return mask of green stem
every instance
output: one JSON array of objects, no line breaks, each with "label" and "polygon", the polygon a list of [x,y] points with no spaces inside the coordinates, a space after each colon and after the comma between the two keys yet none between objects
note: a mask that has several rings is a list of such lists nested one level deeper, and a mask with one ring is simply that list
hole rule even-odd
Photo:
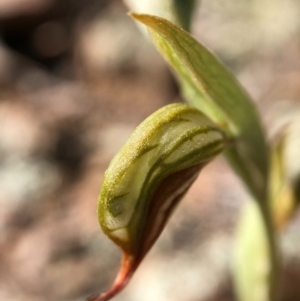
[{"label": "green stem", "polygon": [[269,246],[270,264],[270,276],[269,283],[270,287],[269,294],[270,292],[269,301],[273,301],[277,300],[278,292],[279,273],[280,269],[280,256],[279,256],[277,239],[276,230],[274,225],[274,221],[272,217],[272,214],[270,209],[269,202],[260,203],[260,209],[263,217],[263,221],[265,225],[266,232]]}]

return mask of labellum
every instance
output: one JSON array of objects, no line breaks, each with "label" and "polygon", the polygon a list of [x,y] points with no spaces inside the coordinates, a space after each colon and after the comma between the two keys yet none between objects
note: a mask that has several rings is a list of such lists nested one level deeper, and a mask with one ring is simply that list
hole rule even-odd
[{"label": "labellum", "polygon": [[145,120],[135,131],[123,147],[112,160],[105,174],[98,202],[98,216],[100,224],[105,234],[123,250],[123,258],[119,273],[112,287],[102,294],[91,296],[87,301],[107,301],[124,288],[146,254],[164,229],[165,225],[174,209],[197,177],[202,167],[211,160],[225,148],[228,142],[222,131],[215,126],[209,119],[196,109],[182,103],[177,103],[163,107]]}]

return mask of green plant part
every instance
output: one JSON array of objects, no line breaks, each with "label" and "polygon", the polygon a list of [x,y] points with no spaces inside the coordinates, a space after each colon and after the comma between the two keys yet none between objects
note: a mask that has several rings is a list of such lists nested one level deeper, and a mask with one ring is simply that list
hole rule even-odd
[{"label": "green plant part", "polygon": [[233,274],[237,296],[239,301],[269,301],[274,300],[277,292],[276,282],[277,268],[276,261],[271,259],[274,254],[274,250],[272,250],[272,246],[269,242],[269,235],[265,220],[257,202],[250,200],[247,203],[238,224],[237,235],[234,249]]},{"label": "green plant part", "polygon": [[139,12],[145,12],[165,18],[171,21],[175,24],[185,29],[189,31],[192,14],[197,0],[150,0],[152,1],[146,0],[124,0],[130,9]]},{"label": "green plant part", "polygon": [[159,236],[172,212],[197,177],[201,169],[217,155],[225,149],[229,142],[223,132],[212,123],[209,119],[196,109],[185,104],[177,103],[163,107],[145,120],[135,131],[123,147],[113,159],[105,174],[98,203],[98,214],[100,225],[107,236],[123,249],[123,259],[119,273],[112,287],[104,293],[89,297],[88,301],[102,301],[107,300],[123,289],[146,254]]},{"label": "green plant part", "polygon": [[244,181],[245,184],[256,200],[260,201],[264,207],[267,202],[267,193],[266,189],[268,180],[268,148],[260,122],[260,120],[253,103],[248,95],[235,78],[225,67],[208,49],[193,38],[190,34],[169,21],[159,17],[143,14],[130,13],[130,15],[136,20],[147,26],[153,41],[158,50],[175,71],[181,85],[183,93],[187,101],[205,114],[225,131],[228,136],[237,138],[234,147],[227,151],[226,155],[232,165]]}]

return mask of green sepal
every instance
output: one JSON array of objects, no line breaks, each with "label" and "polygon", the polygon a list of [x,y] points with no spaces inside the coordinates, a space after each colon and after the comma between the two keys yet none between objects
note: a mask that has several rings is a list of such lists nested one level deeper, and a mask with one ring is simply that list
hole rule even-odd
[{"label": "green sepal", "polygon": [[253,103],[248,95],[235,78],[225,67],[208,49],[193,38],[190,34],[169,21],[159,17],[142,14],[131,13],[130,15],[136,20],[147,26],[153,41],[158,50],[172,67],[175,71],[181,84],[183,93],[188,102],[200,110],[223,129],[227,135],[237,140],[233,148],[227,150],[227,157],[234,168],[240,175],[254,197],[262,202],[266,202],[266,190],[268,179],[268,148],[260,122],[259,118]]}]

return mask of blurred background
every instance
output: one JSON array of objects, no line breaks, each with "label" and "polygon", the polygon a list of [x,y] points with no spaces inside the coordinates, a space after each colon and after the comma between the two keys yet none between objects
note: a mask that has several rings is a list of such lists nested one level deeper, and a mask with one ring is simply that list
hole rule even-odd
[{"label": "blurred background", "polygon": [[[97,199],[104,172],[110,160],[138,124],[150,114],[165,104],[179,100],[178,87],[164,62],[126,14],[128,10],[121,0],[0,0],[0,301],[83,301],[88,295],[107,289],[117,273],[121,253],[102,233],[99,228],[96,213]],[[160,238],[139,269],[128,287],[116,300],[139,301],[235,301],[230,271],[234,242],[234,230],[247,195],[237,178],[232,173],[221,157],[204,169],[187,195]],[[255,100],[265,123],[270,132],[284,116],[300,106],[300,2],[296,0],[257,0],[241,1],[203,0],[195,11],[192,28],[193,34],[215,52],[226,65],[233,71]],[[281,239],[284,267],[281,301],[300,301],[300,241],[299,236],[300,216],[299,212],[284,230]]]}]

